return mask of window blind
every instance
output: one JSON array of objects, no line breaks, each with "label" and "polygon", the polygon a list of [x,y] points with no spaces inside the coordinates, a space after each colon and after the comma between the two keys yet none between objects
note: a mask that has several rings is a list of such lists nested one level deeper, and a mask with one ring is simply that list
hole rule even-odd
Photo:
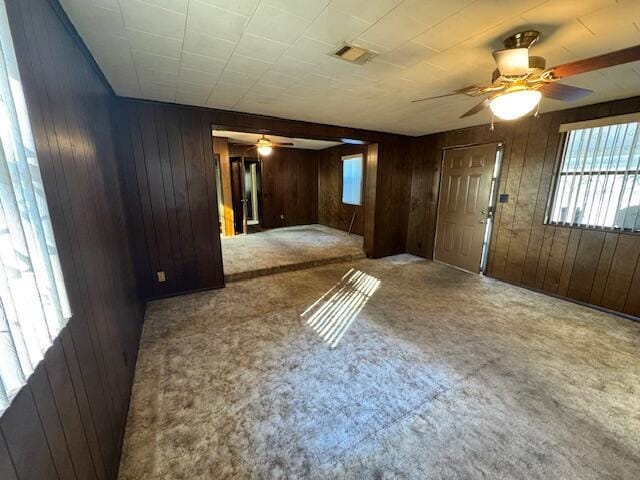
[{"label": "window blind", "polygon": [[71,315],[64,284],[41,176],[36,155],[8,22],[4,0],[0,0],[0,376],[0,412],[4,410],[32,372]]},{"label": "window blind", "polygon": [[553,223],[576,226],[634,231],[640,231],[640,121],[627,123],[616,123],[568,131],[565,146],[558,170],[554,188],[549,219]]}]

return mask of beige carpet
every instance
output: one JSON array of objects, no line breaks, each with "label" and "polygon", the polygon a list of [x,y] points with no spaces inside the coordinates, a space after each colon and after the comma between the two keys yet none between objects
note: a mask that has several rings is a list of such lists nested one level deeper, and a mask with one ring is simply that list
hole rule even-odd
[{"label": "beige carpet", "polygon": [[342,261],[364,258],[363,237],[358,235],[349,235],[345,232],[322,225],[315,224],[271,229],[251,234],[222,238],[222,246],[224,273],[227,282],[269,274]]},{"label": "beige carpet", "polygon": [[120,479],[367,479],[371,478],[436,479],[637,479],[640,466],[640,324],[403,254],[382,260],[364,260],[309,269],[234,283],[222,290],[154,302],[148,306],[122,457]]}]

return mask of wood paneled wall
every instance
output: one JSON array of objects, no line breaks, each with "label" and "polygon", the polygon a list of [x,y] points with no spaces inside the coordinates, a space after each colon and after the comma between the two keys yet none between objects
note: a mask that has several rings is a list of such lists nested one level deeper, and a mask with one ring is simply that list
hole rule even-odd
[{"label": "wood paneled wall", "polygon": [[127,234],[131,225],[123,202],[111,122],[112,92],[86,52],[57,4],[46,0],[6,0],[8,14],[51,217],[73,315],[40,364],[0,419],[0,479],[112,479],[116,477],[142,320],[142,306],[137,298],[131,251]]},{"label": "wood paneled wall", "polygon": [[501,141],[505,144],[499,192],[509,194],[509,203],[498,204],[490,247],[488,274],[499,279],[640,317],[640,235],[556,226],[543,224],[556,161],[562,138],[558,132],[559,124],[640,111],[640,97],[540,115],[537,119],[532,116],[513,123],[500,122],[492,132],[487,125],[428,136],[413,140],[414,155],[407,246],[409,252],[431,258],[435,231],[435,215],[439,185],[442,148],[469,144]]},{"label": "wood paneled wall", "polygon": [[373,258],[406,252],[413,157],[414,152],[411,148],[411,139],[401,138],[390,142],[380,143],[377,150],[377,173],[376,184]]},{"label": "wood paneled wall", "polygon": [[[143,298],[150,298],[223,286],[219,241],[211,129],[243,131],[293,137],[333,140],[348,138],[374,142],[369,147],[376,145],[374,168],[367,164],[366,205],[373,205],[368,221],[370,237],[366,243],[368,256],[379,257],[405,251],[411,174],[411,163],[408,141],[410,137],[250,114],[129,99],[120,99],[118,117],[127,196],[134,221],[133,235],[136,252],[136,268]],[[291,149],[283,149],[281,154],[277,150],[263,170],[275,181],[263,183],[263,192],[277,197],[274,209],[264,211],[269,220],[268,226],[282,226],[317,222],[317,164]],[[160,270],[167,272],[167,282],[159,285],[155,274]],[[299,177],[310,179],[305,188],[294,179]],[[288,171],[285,175],[269,173],[282,170]],[[284,160],[278,155],[289,155],[290,159]],[[198,266],[197,275],[193,270],[194,262]],[[279,217],[283,211],[285,216],[284,222]]]},{"label": "wood paneled wall", "polygon": [[412,168],[407,235],[407,252],[427,258],[433,259],[439,181],[442,146],[438,141],[439,135],[432,135],[412,140],[409,147],[412,154]]},{"label": "wood paneled wall", "polygon": [[[318,222],[333,228],[348,231],[354,212],[356,214],[352,229],[353,234],[364,235],[366,187],[366,163],[367,145],[340,145],[318,151]],[[363,204],[360,206],[346,205],[342,203],[342,156],[362,154],[364,159],[363,166],[363,183],[362,187],[363,197]]]},{"label": "wood paneled wall", "polygon": [[317,182],[318,170],[317,151],[311,150],[280,148],[273,151],[271,155],[261,158],[262,204],[263,227],[279,227],[318,223],[318,186]]},{"label": "wood paneled wall", "polygon": [[[134,222],[134,236],[136,240],[136,265],[144,298],[155,298],[183,292],[224,286],[218,219],[215,174],[210,120],[205,110],[142,101],[122,100],[120,104],[119,117],[121,153],[128,203]],[[166,282],[159,282],[156,275],[161,271],[165,273]]]},{"label": "wood paneled wall", "polygon": [[[271,228],[318,223],[318,151],[312,150],[289,148],[275,148],[269,156],[261,157],[261,187],[262,202],[261,223],[263,227]],[[254,148],[230,144],[230,156],[243,156],[258,157]]]}]

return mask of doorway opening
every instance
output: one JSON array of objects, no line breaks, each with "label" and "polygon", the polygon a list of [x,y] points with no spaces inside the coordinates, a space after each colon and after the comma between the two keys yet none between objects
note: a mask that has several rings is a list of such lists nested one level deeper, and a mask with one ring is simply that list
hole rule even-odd
[{"label": "doorway opening", "polygon": [[443,153],[434,256],[434,260],[474,273],[486,273],[490,241],[492,232],[502,154],[502,143],[479,145],[447,149]]},{"label": "doorway opening", "polygon": [[[254,233],[262,230],[260,218],[262,196],[261,195],[261,163],[259,157],[247,156],[230,156],[231,172],[231,184],[234,225],[234,231],[235,235],[242,234]],[[219,202],[223,201],[220,196]]]},{"label": "doorway opening", "polygon": [[226,282],[284,271],[365,257],[364,244],[366,197],[366,169],[371,145],[356,140],[289,137],[273,133],[247,132],[212,126],[213,148],[216,160],[216,185],[224,272]]}]

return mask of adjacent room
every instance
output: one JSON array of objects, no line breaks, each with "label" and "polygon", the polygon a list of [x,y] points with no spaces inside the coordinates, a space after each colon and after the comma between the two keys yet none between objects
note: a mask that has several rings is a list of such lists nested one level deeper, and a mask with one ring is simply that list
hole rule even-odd
[{"label": "adjacent room", "polygon": [[364,201],[362,196],[367,148],[366,142],[353,139],[334,141],[287,137],[213,129],[213,143],[218,212],[224,273],[227,282],[325,264],[364,258],[363,239]]},{"label": "adjacent room", "polygon": [[321,479],[640,479],[640,0],[0,0],[0,480]]}]

